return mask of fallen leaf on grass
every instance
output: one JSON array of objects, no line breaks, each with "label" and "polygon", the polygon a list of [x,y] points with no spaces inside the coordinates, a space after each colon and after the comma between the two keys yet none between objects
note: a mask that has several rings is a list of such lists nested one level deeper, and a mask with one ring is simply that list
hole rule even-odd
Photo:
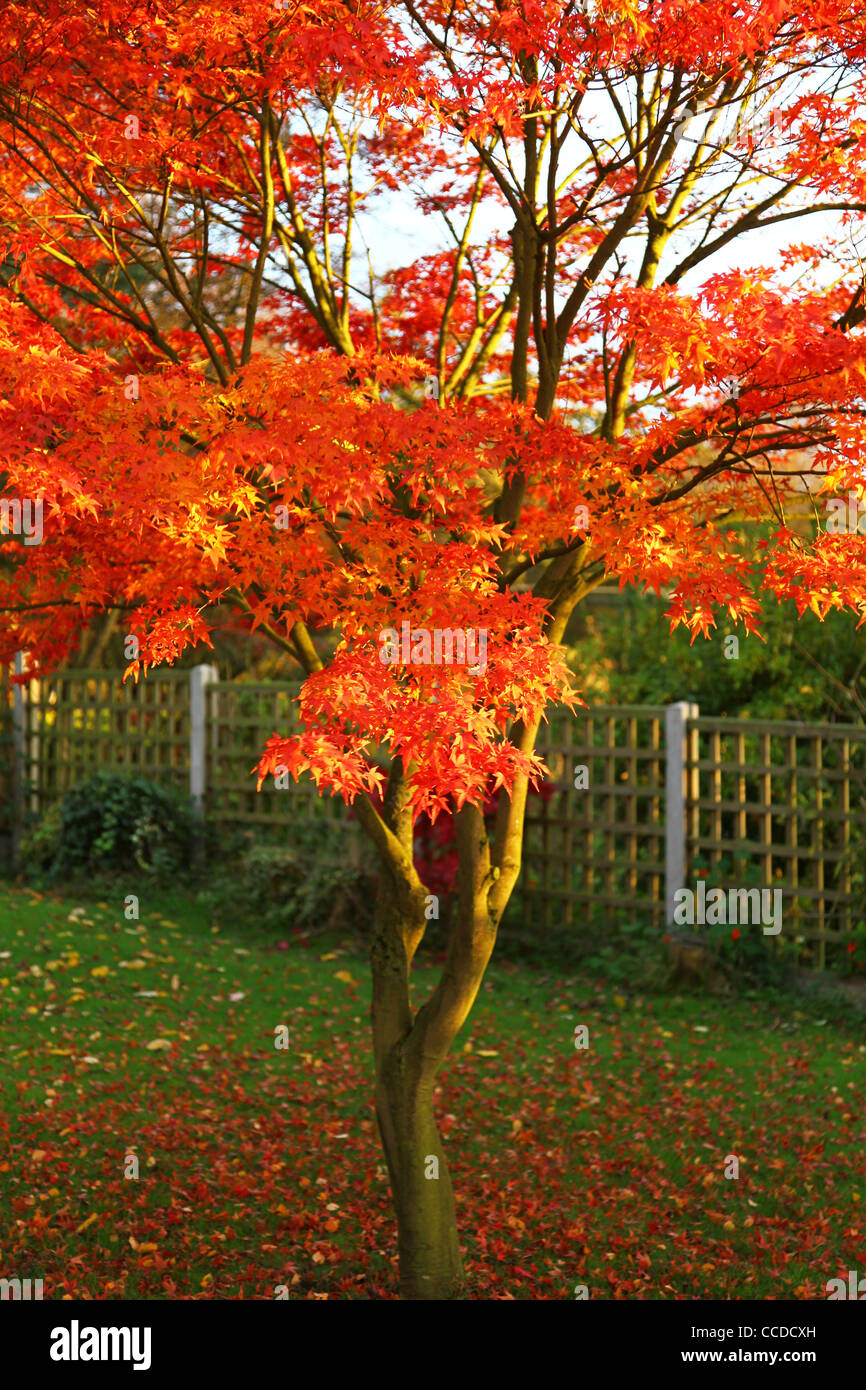
[{"label": "fallen leaf on grass", "polygon": [[139,1243],[134,1236],[130,1235],[128,1238],[131,1248],[136,1252],[140,1254],[155,1252],[158,1248],[158,1244],[149,1242]]}]

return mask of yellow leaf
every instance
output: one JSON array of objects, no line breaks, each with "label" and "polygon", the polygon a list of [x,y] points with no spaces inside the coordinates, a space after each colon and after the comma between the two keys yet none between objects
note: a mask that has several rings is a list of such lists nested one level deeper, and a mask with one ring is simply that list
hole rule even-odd
[{"label": "yellow leaf", "polygon": [[499,1055],[498,1050],[483,1050],[479,1049],[477,1055],[481,1057],[495,1057]]},{"label": "yellow leaf", "polygon": [[348,970],[343,970],[336,972],[335,977],[336,979],[351,985],[356,983]]},{"label": "yellow leaf", "polygon": [[146,1044],[146,1050],[156,1051],[170,1048],[172,1045],[170,1040],[165,1038],[158,1038],[151,1041]]},{"label": "yellow leaf", "polygon": [[205,1288],[209,1288],[213,1282],[213,1274],[207,1274],[200,1280],[200,1287]]},{"label": "yellow leaf", "polygon": [[31,1154],[31,1161],[35,1163],[39,1163],[43,1162],[47,1155],[47,1151],[43,1149],[34,1149]]},{"label": "yellow leaf", "polygon": [[76,1234],[80,1234],[98,1220],[98,1214],[94,1213],[76,1228]]},{"label": "yellow leaf", "polygon": [[95,978],[105,978],[110,974],[109,967],[102,965],[104,966],[98,966],[93,968],[90,973]]}]

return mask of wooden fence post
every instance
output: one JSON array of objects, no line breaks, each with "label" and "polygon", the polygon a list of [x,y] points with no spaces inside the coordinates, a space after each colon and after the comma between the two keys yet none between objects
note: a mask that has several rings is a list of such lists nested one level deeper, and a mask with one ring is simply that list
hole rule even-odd
[{"label": "wooden fence post", "polygon": [[[24,687],[16,684],[13,690],[13,813],[11,850],[13,867],[17,867],[19,847],[23,821],[25,798],[25,758],[26,740]],[[24,654],[19,652],[14,655],[13,671],[16,676],[22,674],[24,667]]]},{"label": "wooden fence post", "polygon": [[687,768],[688,720],[699,717],[698,705],[687,702],[677,702],[667,706],[666,711],[665,886],[665,919],[668,926],[674,925],[675,893],[684,886],[687,852],[687,819],[686,814],[687,792]]},{"label": "wooden fence post", "polygon": [[[205,810],[207,760],[207,713],[206,686],[219,678],[216,668],[208,664],[200,664],[190,670],[190,763],[189,768],[190,794],[196,816],[203,822]],[[200,862],[203,856],[203,833],[199,838],[196,850],[196,859]]]}]

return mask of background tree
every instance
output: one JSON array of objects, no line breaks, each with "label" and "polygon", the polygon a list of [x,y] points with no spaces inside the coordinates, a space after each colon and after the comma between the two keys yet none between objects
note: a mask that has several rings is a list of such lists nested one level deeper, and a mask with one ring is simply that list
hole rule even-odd
[{"label": "background tree", "polygon": [[[298,737],[272,739],[259,765],[262,778],[282,766],[351,801],[381,860],[372,960],[376,1106],[397,1212],[403,1297],[452,1297],[463,1285],[453,1194],[432,1108],[433,1081],[472,1006],[519,872],[526,792],[542,769],[533,747],[546,704],[574,700],[560,646],[572,611],[605,578],[671,590],[669,620],[705,636],[721,611],[748,634],[758,627],[754,566],[732,521],[773,523],[756,563],[761,590],[804,611],[864,610],[864,557],[859,534],[799,533],[786,518],[807,474],[837,492],[861,488],[864,288],[856,244],[864,210],[863,19],[854,5],[636,2],[632,0],[270,4],[98,0],[84,10],[33,0],[8,6],[0,94],[6,285],[0,304],[4,494],[46,499],[45,544],[3,540],[2,658],[26,648],[38,672],[64,660],[84,623],[117,606],[142,644],[135,674],[207,640],[217,611],[229,607],[306,671]],[[413,819],[452,810],[458,847],[457,902],[447,960],[433,995],[415,1012],[408,976],[432,906],[411,854]],[[484,667],[383,664],[378,634],[405,621],[413,628],[486,629]],[[404,267],[382,264],[379,218],[437,214],[446,239]],[[755,240],[783,230],[800,237],[784,252]],[[490,834],[481,808],[504,787]]]}]

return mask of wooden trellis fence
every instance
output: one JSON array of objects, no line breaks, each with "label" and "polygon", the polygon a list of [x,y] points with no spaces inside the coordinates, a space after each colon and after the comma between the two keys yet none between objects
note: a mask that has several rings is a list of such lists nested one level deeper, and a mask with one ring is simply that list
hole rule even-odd
[{"label": "wooden trellis fence", "polygon": [[257,793],[255,780],[250,774],[271,734],[289,732],[295,721],[294,697],[299,687],[292,684],[212,681],[204,687],[207,704],[206,769],[204,803],[207,818],[217,826],[235,825],[279,832],[291,817],[328,819],[344,825],[351,836],[359,829],[346,817],[344,802],[329,795],[319,797],[313,784],[307,780],[280,788],[270,778]]},{"label": "wooden trellis fence", "polygon": [[[37,818],[62,797],[65,790],[101,768],[135,773],[188,792],[211,824],[279,835],[299,819],[342,819],[342,802],[319,797],[309,781],[278,789],[271,778],[257,794],[255,780],[250,774],[269,736],[292,728],[298,683],[218,681],[212,667],[197,667],[190,670],[155,671],[137,683],[123,682],[115,672],[72,670],[48,680],[32,681],[22,690],[15,709],[9,701],[9,735],[4,762],[9,785],[19,791],[19,817]],[[348,838],[355,840],[358,828],[343,816]],[[13,776],[13,750],[17,747],[17,776]]]},{"label": "wooden trellis fence", "polygon": [[544,929],[554,925],[645,917],[659,925],[672,920],[674,891],[704,878],[707,888],[782,890],[783,932],[774,944],[794,947],[802,960],[823,970],[831,948],[843,949],[866,925],[866,727],[853,725],[701,718],[695,705],[660,707],[596,707],[577,716],[555,715],[539,740],[539,750],[553,773],[550,796],[530,798],[524,842],[524,875],[519,893],[524,921]]},{"label": "wooden trellis fence", "polygon": [[16,804],[18,792],[14,740],[15,736],[14,713],[14,697],[8,669],[0,664],[0,863],[10,861],[12,853],[14,826],[21,813]]},{"label": "wooden trellis fence", "polygon": [[706,866],[708,881],[746,884],[749,873],[764,886],[782,888],[785,931],[802,940],[817,967],[824,969],[828,947],[843,946],[866,920],[866,727],[840,724],[807,725],[795,722],[697,718],[688,721],[687,782],[687,839],[691,862]]},{"label": "wooden trellis fence", "polygon": [[[866,924],[866,727],[849,725],[701,718],[695,705],[596,707],[576,715],[554,710],[538,746],[552,773],[544,795],[530,796],[524,845],[524,870],[514,908],[529,927],[642,918],[660,925],[671,920],[673,892],[703,876],[711,886],[782,888],[785,943],[799,942],[804,959],[820,968]],[[347,851],[359,835],[339,800],[318,797],[311,782],[278,789],[270,778],[259,794],[250,772],[270,734],[292,728],[297,684],[270,682],[220,682],[210,666],[186,671],[156,671],[136,685],[106,671],[72,671],[31,685],[14,698],[5,675],[0,706],[0,837],[47,809],[70,786],[100,767],[129,770],[188,790],[210,824],[283,837],[299,819],[332,818],[345,828]]]},{"label": "wooden trellis fence", "polygon": [[660,921],[663,914],[666,865],[665,788],[665,707],[601,706],[572,717],[567,711],[554,713],[540,736],[538,750],[552,773],[552,793],[528,798],[522,898],[526,919],[548,929],[557,922],[577,925],[591,913],[613,916],[626,902],[631,913],[647,912]]}]

